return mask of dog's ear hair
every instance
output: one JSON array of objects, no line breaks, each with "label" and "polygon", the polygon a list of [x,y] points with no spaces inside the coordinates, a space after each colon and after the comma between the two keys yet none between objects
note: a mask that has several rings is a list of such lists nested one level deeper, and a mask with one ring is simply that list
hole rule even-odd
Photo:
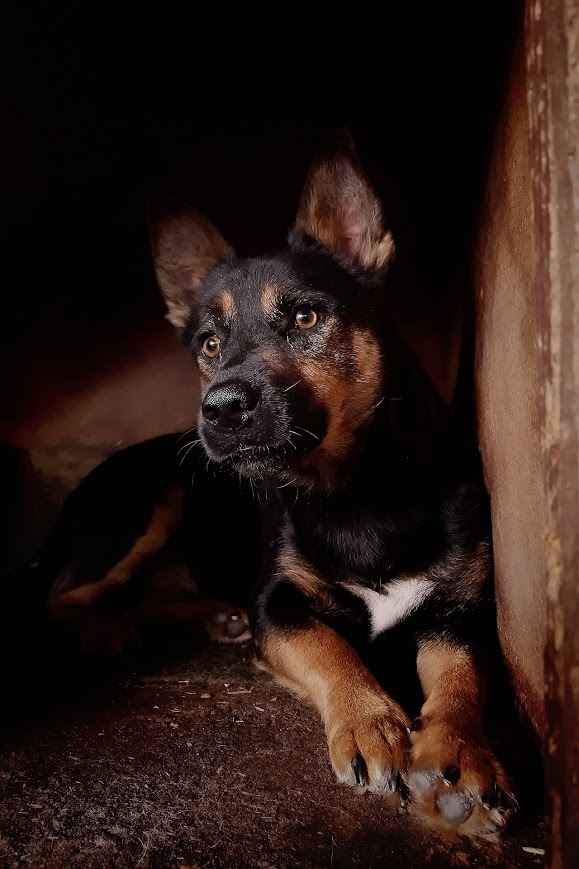
[{"label": "dog's ear hair", "polygon": [[381,204],[360,165],[351,136],[347,131],[342,131],[335,146],[315,160],[309,171],[298,209],[294,231],[312,238],[345,262],[369,272],[379,272],[386,267],[394,252],[394,245],[391,233],[384,230]]},{"label": "dog's ear hair", "polygon": [[157,280],[167,306],[167,318],[176,328],[184,328],[187,324],[192,308],[195,303],[197,290],[212,268],[225,259],[233,255],[233,250],[209,220],[192,209],[182,209],[173,213],[149,212],[149,228],[153,261]]}]

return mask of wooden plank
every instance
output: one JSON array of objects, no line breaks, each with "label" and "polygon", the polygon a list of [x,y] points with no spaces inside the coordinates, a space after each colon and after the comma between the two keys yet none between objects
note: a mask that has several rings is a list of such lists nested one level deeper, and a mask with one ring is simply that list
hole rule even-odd
[{"label": "wooden plank", "polygon": [[551,867],[579,866],[579,449],[579,192],[577,154],[579,138],[579,0],[528,0],[526,11],[527,68],[535,232],[539,255],[536,276],[537,298],[541,299],[540,334],[544,383],[541,412],[541,431],[548,502],[546,538],[547,642],[545,654],[546,754],[547,789],[552,829]]}]

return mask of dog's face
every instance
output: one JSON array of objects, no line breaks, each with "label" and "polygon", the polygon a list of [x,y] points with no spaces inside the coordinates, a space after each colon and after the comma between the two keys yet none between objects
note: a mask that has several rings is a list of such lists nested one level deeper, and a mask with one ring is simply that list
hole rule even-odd
[{"label": "dog's face", "polygon": [[169,319],[183,331],[201,373],[202,395],[198,431],[209,457],[247,476],[273,479],[279,484],[330,484],[353,448],[358,430],[369,422],[382,396],[384,368],[379,338],[373,325],[372,279],[383,272],[392,251],[391,238],[383,231],[379,204],[350,152],[342,152],[314,165],[307,182],[288,250],[272,257],[238,260],[208,221],[190,213],[162,222],[153,240],[157,274],[169,307]]}]

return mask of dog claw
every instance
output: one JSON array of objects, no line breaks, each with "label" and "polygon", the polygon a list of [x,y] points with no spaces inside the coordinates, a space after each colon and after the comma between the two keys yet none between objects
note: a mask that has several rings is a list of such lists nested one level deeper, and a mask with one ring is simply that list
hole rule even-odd
[{"label": "dog claw", "polygon": [[459,780],[460,776],[460,770],[455,766],[449,766],[444,769],[442,773],[442,778],[445,785],[450,786],[456,785]]},{"label": "dog claw", "polygon": [[365,762],[361,755],[358,753],[352,763],[352,765],[357,785],[365,785],[367,782],[367,771]]}]

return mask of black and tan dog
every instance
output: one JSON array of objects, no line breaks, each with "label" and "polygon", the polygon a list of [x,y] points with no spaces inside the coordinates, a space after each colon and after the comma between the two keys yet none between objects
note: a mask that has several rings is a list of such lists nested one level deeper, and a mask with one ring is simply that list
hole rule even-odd
[{"label": "black and tan dog", "polygon": [[[36,562],[37,583],[48,587],[48,614],[50,621],[79,643],[84,653],[113,656],[133,645],[142,630],[182,625],[186,631],[197,628],[219,642],[239,642],[250,638],[246,612],[247,590],[231,580],[238,570],[238,549],[245,547],[248,534],[257,534],[258,520],[257,506],[250,502],[245,511],[245,528],[240,528],[233,505],[238,490],[237,481],[200,475],[192,491],[191,471],[182,460],[189,448],[187,440],[176,435],[167,435],[118,452],[93,471],[68,498],[47,543]],[[231,526],[230,545],[222,556],[223,571],[217,570],[213,553],[194,542],[214,536],[214,520],[198,508],[207,498],[220,497],[224,514]],[[258,540],[246,558],[247,570],[258,570]],[[195,538],[190,534],[193,516]]]},{"label": "black and tan dog", "polygon": [[[198,430],[178,443],[172,438],[133,449],[130,470],[98,483],[119,493],[115,525],[130,516],[134,501],[156,506],[136,513],[130,547],[125,539],[81,580],[77,559],[68,557],[51,594],[51,611],[59,618],[130,585],[126,579],[166,551],[166,543],[177,535],[194,570],[211,584],[225,578],[233,589],[244,576],[254,577],[249,614],[259,658],[277,677],[317,707],[325,727],[331,761],[339,781],[379,792],[402,791],[419,811],[444,825],[468,833],[489,833],[501,829],[516,805],[504,772],[489,748],[482,726],[485,655],[495,639],[488,501],[475,464],[451,430],[448,410],[393,327],[384,305],[393,241],[384,230],[380,204],[347,145],[318,160],[311,169],[287,249],[269,256],[240,260],[207,219],[189,211],[157,219],[152,226],[153,260],[172,323],[180,330],[201,372],[202,398]],[[365,662],[375,639],[394,634],[412,642],[425,700],[420,716],[412,725],[400,705],[386,693]],[[187,486],[176,471],[178,448],[184,461]],[[258,497],[238,485],[238,475],[249,480]]]}]

